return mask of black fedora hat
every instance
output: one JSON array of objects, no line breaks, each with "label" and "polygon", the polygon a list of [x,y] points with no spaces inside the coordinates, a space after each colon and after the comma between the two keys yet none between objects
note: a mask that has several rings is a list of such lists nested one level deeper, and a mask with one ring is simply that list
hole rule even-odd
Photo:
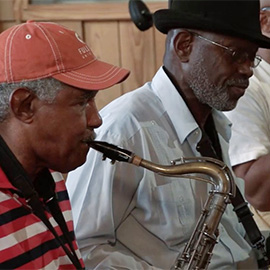
[{"label": "black fedora hat", "polygon": [[158,30],[166,34],[170,29],[181,28],[196,29],[214,32],[227,35],[243,38],[255,43],[260,47],[266,48],[270,48],[270,38],[262,35],[261,31],[259,18],[260,6],[259,0],[190,0],[170,0],[169,9],[164,9],[156,11],[153,15],[154,23]]}]

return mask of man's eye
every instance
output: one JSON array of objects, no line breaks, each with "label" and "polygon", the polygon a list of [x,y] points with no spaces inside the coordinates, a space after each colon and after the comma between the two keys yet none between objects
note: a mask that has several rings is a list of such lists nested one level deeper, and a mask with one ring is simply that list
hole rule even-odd
[{"label": "man's eye", "polygon": [[80,106],[85,106],[90,103],[95,102],[95,97],[93,97],[85,99],[80,102],[79,103]]}]

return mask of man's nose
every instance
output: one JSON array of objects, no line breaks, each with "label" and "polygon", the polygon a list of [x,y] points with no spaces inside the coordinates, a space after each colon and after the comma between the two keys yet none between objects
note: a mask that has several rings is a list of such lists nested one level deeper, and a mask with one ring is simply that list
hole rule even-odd
[{"label": "man's nose", "polygon": [[86,113],[87,115],[87,126],[90,128],[97,128],[101,126],[102,124],[102,119],[100,115],[96,106],[96,104],[95,103],[93,107],[93,105],[88,109]]},{"label": "man's nose", "polygon": [[243,63],[239,64],[238,69],[238,71],[242,74],[246,75],[249,79],[253,74],[253,68],[252,66],[253,62],[249,59],[248,59]]}]

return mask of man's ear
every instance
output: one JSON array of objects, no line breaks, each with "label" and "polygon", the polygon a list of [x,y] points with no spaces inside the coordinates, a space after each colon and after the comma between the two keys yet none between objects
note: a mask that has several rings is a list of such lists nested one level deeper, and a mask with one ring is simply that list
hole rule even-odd
[{"label": "man's ear", "polygon": [[181,31],[175,36],[174,41],[174,47],[175,51],[179,58],[181,62],[188,62],[189,58],[192,48],[193,35],[187,31]]},{"label": "man's ear", "polygon": [[260,11],[260,18],[261,30],[263,34],[269,37],[270,35],[270,16],[268,16],[266,11]]},{"label": "man's ear", "polygon": [[32,122],[34,111],[33,101],[37,98],[36,96],[33,92],[26,88],[18,88],[11,94],[10,101],[10,108],[14,116],[18,119],[24,122],[28,123]]}]

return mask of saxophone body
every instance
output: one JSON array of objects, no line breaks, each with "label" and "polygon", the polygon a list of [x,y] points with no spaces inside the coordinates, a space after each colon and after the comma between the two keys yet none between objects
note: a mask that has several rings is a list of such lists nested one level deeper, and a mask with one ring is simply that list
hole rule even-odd
[{"label": "saxophone body", "polygon": [[[209,195],[205,203],[198,221],[192,234],[183,251],[176,261],[172,269],[181,270],[196,270],[207,269],[211,260],[212,252],[214,247],[217,242],[218,234],[218,228],[220,221],[228,203],[230,203],[230,198],[235,195],[235,185],[231,171],[223,162],[212,158],[183,158],[172,162],[172,165],[160,165],[144,159],[127,150],[105,142],[95,141],[89,142],[90,147],[103,153],[103,159],[110,158],[113,164],[116,161],[132,163],[131,164],[142,167],[161,175],[172,177],[179,177],[179,176],[197,181],[202,181],[212,185]],[[194,173],[199,174],[199,178],[189,175]]]}]

